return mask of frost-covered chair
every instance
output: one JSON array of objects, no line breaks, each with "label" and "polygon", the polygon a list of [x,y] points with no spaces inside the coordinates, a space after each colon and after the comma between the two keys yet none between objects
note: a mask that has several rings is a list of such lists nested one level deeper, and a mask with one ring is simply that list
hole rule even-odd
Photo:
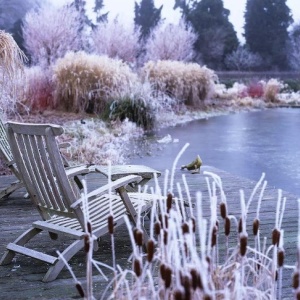
[{"label": "frost-covered chair", "polygon": [[14,161],[10,146],[8,141],[7,136],[3,122],[1,118],[0,119],[0,154],[2,157],[4,161],[7,166],[16,177],[17,181],[14,182],[5,188],[0,191],[0,200],[5,197],[7,197],[12,193],[18,189],[24,187],[20,177],[19,172]]},{"label": "frost-covered chair", "polygon": [[[132,182],[138,182],[143,178],[137,175],[131,175],[115,180],[111,184],[102,186],[90,192],[84,198],[79,192],[77,184],[73,184],[73,176],[89,173],[89,169],[83,166],[65,169],[56,138],[64,132],[62,126],[43,124],[27,124],[7,122],[7,130],[10,146],[19,171],[20,179],[28,190],[31,199],[41,216],[42,220],[33,222],[30,228],[22,234],[13,242],[8,244],[5,252],[0,261],[0,265],[9,264],[17,253],[38,259],[51,265],[43,279],[44,282],[54,280],[58,275],[65,265],[61,256],[47,254],[27,247],[27,243],[42,231],[48,232],[51,238],[56,239],[58,235],[66,235],[75,239],[62,253],[63,258],[67,261],[73,257],[78,251],[84,247],[84,241],[86,224],[83,206],[83,202],[87,201],[89,209],[89,221],[92,227],[94,235],[97,239],[108,232],[108,217],[113,215],[113,226],[118,226],[124,222],[124,214],[128,214],[133,223],[137,222],[138,215],[137,211],[144,212],[154,200],[155,195],[135,193],[128,194],[125,187]],[[148,236],[141,223],[140,225],[144,233],[144,243],[148,241]]]}]

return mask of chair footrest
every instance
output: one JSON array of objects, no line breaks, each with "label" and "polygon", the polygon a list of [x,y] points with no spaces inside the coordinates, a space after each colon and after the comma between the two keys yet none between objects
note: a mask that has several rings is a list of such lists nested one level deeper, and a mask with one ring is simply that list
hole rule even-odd
[{"label": "chair footrest", "polygon": [[57,260],[57,257],[54,257],[50,255],[33,250],[22,246],[17,245],[13,243],[9,243],[6,248],[8,248],[6,249],[12,251],[40,260],[53,265]]}]

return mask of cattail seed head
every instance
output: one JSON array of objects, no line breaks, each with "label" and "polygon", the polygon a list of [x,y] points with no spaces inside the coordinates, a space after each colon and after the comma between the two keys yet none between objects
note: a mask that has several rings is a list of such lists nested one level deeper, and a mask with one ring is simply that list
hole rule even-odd
[{"label": "cattail seed head", "polygon": [[166,230],[164,230],[163,235],[163,241],[165,245],[167,245],[168,239],[168,231]]},{"label": "cattail seed head", "polygon": [[110,234],[113,234],[114,232],[114,222],[113,217],[111,214],[108,218],[108,229]]},{"label": "cattail seed head", "polygon": [[279,245],[280,237],[280,231],[278,229],[274,228],[272,232],[272,243],[275,247],[276,244],[278,246]]},{"label": "cattail seed head", "polygon": [[211,242],[211,247],[214,247],[216,245],[217,239],[217,226],[214,226],[212,231]]},{"label": "cattail seed head", "polygon": [[185,234],[189,233],[189,227],[188,223],[184,222],[181,226],[182,230],[182,233]]},{"label": "cattail seed head", "polygon": [[183,275],[179,278],[181,279],[181,284],[184,288],[185,295],[184,299],[190,299],[191,297],[190,289],[191,287],[191,281],[189,276],[187,275]]},{"label": "cattail seed head", "polygon": [[161,227],[160,222],[156,222],[154,225],[154,231],[157,236],[161,234],[160,233]]},{"label": "cattail seed head", "polygon": [[92,226],[90,222],[88,220],[87,225],[87,229],[89,234],[92,234]]},{"label": "cattail seed head", "polygon": [[171,286],[172,274],[172,269],[170,267],[166,266],[165,271],[165,288],[169,288]]},{"label": "cattail seed head", "polygon": [[90,238],[89,240],[90,236],[87,234],[85,234],[84,237],[84,250],[87,254],[89,252],[90,246]]},{"label": "cattail seed head", "polygon": [[239,219],[238,228],[238,233],[241,233],[243,230],[243,223],[242,218]]},{"label": "cattail seed head", "polygon": [[284,250],[282,249],[281,248],[278,252],[278,257],[277,255],[278,259],[278,267],[282,267],[284,263],[285,253],[284,255]]},{"label": "cattail seed head", "polygon": [[142,268],[140,259],[136,258],[135,260],[134,258],[134,271],[138,278],[139,277],[140,277],[142,273]]},{"label": "cattail seed head", "polygon": [[165,215],[160,214],[159,216],[159,220],[161,224],[161,226],[165,226],[163,227],[168,228],[168,217],[169,216]]},{"label": "cattail seed head", "polygon": [[162,279],[165,280],[166,276],[165,272],[166,268],[166,265],[165,264],[161,264],[160,267],[160,274]]},{"label": "cattail seed head", "polygon": [[184,300],[185,298],[182,290],[178,289],[177,288],[174,292],[174,300]]},{"label": "cattail seed head", "polygon": [[80,296],[83,298],[85,297],[85,294],[83,289],[80,283],[78,281],[76,284],[76,288]]},{"label": "cattail seed head", "polygon": [[248,241],[247,235],[243,234],[241,234],[240,237],[240,255],[243,256],[246,254],[247,248],[247,239]]},{"label": "cattail seed head", "polygon": [[196,222],[195,218],[191,218],[192,224],[192,230],[194,234],[196,231]]},{"label": "cattail seed head", "polygon": [[293,287],[294,289],[298,289],[299,285],[299,273],[297,270],[295,273],[294,271],[293,278]]},{"label": "cattail seed head", "polygon": [[136,244],[141,247],[143,244],[143,231],[142,231],[138,229],[134,229],[134,236]]},{"label": "cattail seed head", "polygon": [[168,214],[169,212],[172,207],[173,197],[171,193],[169,193],[167,197],[167,210]]},{"label": "cattail seed head", "polygon": [[225,219],[227,216],[227,207],[225,203],[223,201],[220,205],[220,214],[223,219]]},{"label": "cattail seed head", "polygon": [[225,235],[228,236],[229,236],[230,232],[231,222],[229,218],[227,216],[225,219]]},{"label": "cattail seed head", "polygon": [[253,229],[253,234],[255,237],[258,233],[260,222],[258,219],[255,219],[253,222],[253,227],[252,225]]},{"label": "cattail seed head", "polygon": [[192,286],[195,291],[198,287],[201,290],[203,290],[203,286],[201,276],[197,271],[196,269],[191,269],[190,274],[191,274],[192,282]]},{"label": "cattail seed head", "polygon": [[299,300],[300,300],[300,291],[297,291],[296,295],[296,299]]},{"label": "cattail seed head", "polygon": [[147,245],[147,259],[149,263],[151,263],[153,259],[154,255],[154,250],[155,244],[153,240],[151,239],[149,239]]},{"label": "cattail seed head", "polygon": [[210,295],[206,294],[203,296],[203,300],[212,300],[212,296]]}]

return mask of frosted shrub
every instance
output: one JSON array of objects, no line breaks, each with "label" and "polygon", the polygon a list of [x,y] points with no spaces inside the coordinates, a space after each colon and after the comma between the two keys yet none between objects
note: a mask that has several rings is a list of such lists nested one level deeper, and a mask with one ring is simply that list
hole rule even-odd
[{"label": "frosted shrub", "polygon": [[146,53],[146,61],[151,60],[155,61],[158,60],[169,60],[188,61],[192,60],[194,55],[193,46],[197,38],[197,36],[192,29],[191,26],[187,25],[182,21],[178,25],[172,24],[166,24],[168,25],[161,24],[156,27],[152,32],[149,38],[145,47]]},{"label": "frosted shrub", "polygon": [[204,99],[208,98],[214,89],[214,81],[216,80],[216,76],[214,72],[206,67],[202,67],[198,64],[194,63],[187,63],[175,61],[158,61],[156,62],[150,61],[142,68],[141,73],[144,80],[149,80],[156,90],[166,93],[172,97],[177,99],[182,103],[189,105],[198,106],[202,104]]},{"label": "frosted shrub", "polygon": [[262,58],[257,54],[253,53],[243,46],[240,46],[234,51],[225,57],[225,64],[228,69],[233,70],[243,71],[244,70],[252,70],[258,67],[262,64]]},{"label": "frosted shrub", "polygon": [[45,109],[50,108],[50,109],[54,108],[53,96],[53,92],[54,88],[52,80],[52,74],[50,70],[46,70],[39,66],[35,66],[30,68],[25,68],[25,77],[26,79],[24,83],[25,87],[24,88],[24,94],[22,98],[22,102],[32,111]]},{"label": "frosted shrub", "polygon": [[264,97],[266,101],[274,102],[278,100],[278,94],[280,91],[284,86],[282,82],[281,82],[276,79],[271,79],[264,83]]},{"label": "frosted shrub", "polygon": [[69,52],[53,66],[55,89],[55,99],[61,108],[66,110],[75,112],[84,111],[97,113],[101,113],[108,102],[124,89],[127,89],[135,83],[137,76],[130,69],[128,65],[119,60],[109,58],[106,56],[101,56],[89,54],[82,52]]},{"label": "frosted shrub", "polygon": [[120,59],[126,62],[134,63],[136,59],[139,47],[139,31],[134,29],[133,24],[121,24],[116,17],[114,20],[98,24],[97,28],[93,31],[91,35],[93,42],[93,49],[96,54],[102,55],[106,55],[112,58]]},{"label": "frosted shrub", "polygon": [[23,35],[25,43],[25,47],[31,56],[33,63],[47,65],[49,65],[55,62],[57,58],[63,57],[68,50],[79,50],[81,42],[81,38],[79,34],[80,24],[79,14],[74,7],[68,7],[66,6],[58,8],[52,7],[47,5],[42,7],[40,10],[30,12],[25,16],[23,28]]},{"label": "frosted shrub", "polygon": [[133,123],[127,120],[121,123],[119,122],[112,123],[109,129],[105,122],[96,119],[94,120],[85,120],[84,124],[78,121],[65,124],[65,133],[61,138],[61,142],[70,142],[71,146],[67,149],[67,153],[63,153],[75,164],[81,163],[104,164],[108,164],[109,160],[113,164],[120,164],[126,162],[126,157],[125,155],[132,140],[142,136],[143,130],[139,128]]}]

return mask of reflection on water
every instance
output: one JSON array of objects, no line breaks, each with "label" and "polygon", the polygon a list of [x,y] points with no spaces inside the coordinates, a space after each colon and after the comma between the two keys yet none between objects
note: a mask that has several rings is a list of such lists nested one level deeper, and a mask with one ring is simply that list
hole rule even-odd
[{"label": "reflection on water", "polygon": [[187,164],[199,153],[205,165],[210,165],[240,176],[258,180],[264,171],[269,184],[300,196],[300,109],[290,109],[284,108],[242,113],[216,117],[205,120],[201,120],[171,128],[163,129],[156,134],[157,139],[169,134],[175,139],[179,139],[179,143],[171,143],[163,146],[163,150],[154,152],[152,156],[145,158],[138,157],[131,159],[131,163],[146,164],[155,168],[165,167],[170,169],[177,154],[186,143],[190,143],[189,147],[183,155],[178,164]]}]

